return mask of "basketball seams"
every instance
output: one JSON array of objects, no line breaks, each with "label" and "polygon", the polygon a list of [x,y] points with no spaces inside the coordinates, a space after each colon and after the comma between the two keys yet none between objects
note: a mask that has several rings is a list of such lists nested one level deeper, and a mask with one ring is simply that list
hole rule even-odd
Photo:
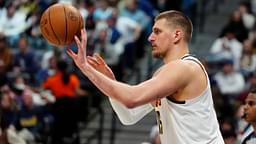
[{"label": "basketball seams", "polygon": [[68,24],[67,19],[66,10],[64,5],[62,5],[63,9],[64,9],[65,21],[65,43],[64,41],[65,45],[67,43],[68,29]]},{"label": "basketball seams", "polygon": [[57,36],[57,35],[54,30],[52,26],[50,13],[51,11],[49,7],[49,13],[48,14],[49,20],[49,24],[55,37],[58,42],[59,45],[60,43],[60,41],[58,37]]}]

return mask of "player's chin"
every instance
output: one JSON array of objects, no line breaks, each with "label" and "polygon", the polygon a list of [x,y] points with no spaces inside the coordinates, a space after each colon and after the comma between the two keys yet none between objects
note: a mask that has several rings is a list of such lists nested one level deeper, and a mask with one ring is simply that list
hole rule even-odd
[{"label": "player's chin", "polygon": [[245,113],[243,117],[245,121],[250,122],[250,118],[248,114]]},{"label": "player's chin", "polygon": [[156,52],[152,51],[152,55],[154,58],[158,58],[158,54]]},{"label": "player's chin", "polygon": [[152,56],[155,58],[161,58],[161,54],[155,51],[152,51]]}]

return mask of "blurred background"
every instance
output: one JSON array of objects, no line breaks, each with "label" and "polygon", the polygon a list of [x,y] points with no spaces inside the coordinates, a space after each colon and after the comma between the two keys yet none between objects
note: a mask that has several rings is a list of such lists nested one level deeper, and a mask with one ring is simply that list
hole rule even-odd
[{"label": "blurred background", "polygon": [[256,0],[58,0],[0,0],[0,124],[0,144],[143,144],[154,144],[154,140],[157,135],[155,128],[156,120],[154,112],[146,116],[143,120],[132,126],[123,126],[113,112],[107,98],[94,87],[90,82],[78,69],[66,54],[65,47],[75,48],[74,44],[61,48],[50,45],[41,35],[39,24],[42,13],[51,5],[55,3],[70,3],[80,11],[85,22],[85,26],[88,33],[88,54],[99,53],[106,61],[116,75],[117,80],[132,84],[136,84],[151,77],[153,73],[162,64],[159,60],[151,58],[151,48],[147,40],[156,15],[165,10],[180,10],[190,17],[194,26],[193,38],[190,45],[190,53],[196,55],[204,64],[208,72],[211,83],[214,102],[222,133],[226,144],[238,144],[242,136],[251,126],[242,119],[243,113],[243,102],[251,87],[256,87],[256,27],[255,23],[256,5]]}]

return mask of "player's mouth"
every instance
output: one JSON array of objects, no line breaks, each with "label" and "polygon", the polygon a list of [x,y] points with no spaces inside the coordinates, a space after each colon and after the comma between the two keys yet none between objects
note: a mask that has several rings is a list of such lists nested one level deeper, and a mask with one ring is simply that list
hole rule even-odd
[{"label": "player's mouth", "polygon": [[244,112],[243,116],[241,117],[244,119],[246,119],[248,117],[248,113]]},{"label": "player's mouth", "polygon": [[158,45],[152,45],[152,49],[154,50],[157,46]]}]

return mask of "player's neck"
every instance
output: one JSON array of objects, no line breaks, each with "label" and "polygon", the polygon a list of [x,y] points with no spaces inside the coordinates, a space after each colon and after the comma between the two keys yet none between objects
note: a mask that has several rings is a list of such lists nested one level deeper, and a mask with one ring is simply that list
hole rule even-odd
[{"label": "player's neck", "polygon": [[181,59],[184,55],[189,54],[189,51],[187,47],[180,47],[176,46],[178,47],[172,47],[174,48],[170,50],[167,54],[163,60],[164,60],[164,63],[167,63],[174,60]]}]

